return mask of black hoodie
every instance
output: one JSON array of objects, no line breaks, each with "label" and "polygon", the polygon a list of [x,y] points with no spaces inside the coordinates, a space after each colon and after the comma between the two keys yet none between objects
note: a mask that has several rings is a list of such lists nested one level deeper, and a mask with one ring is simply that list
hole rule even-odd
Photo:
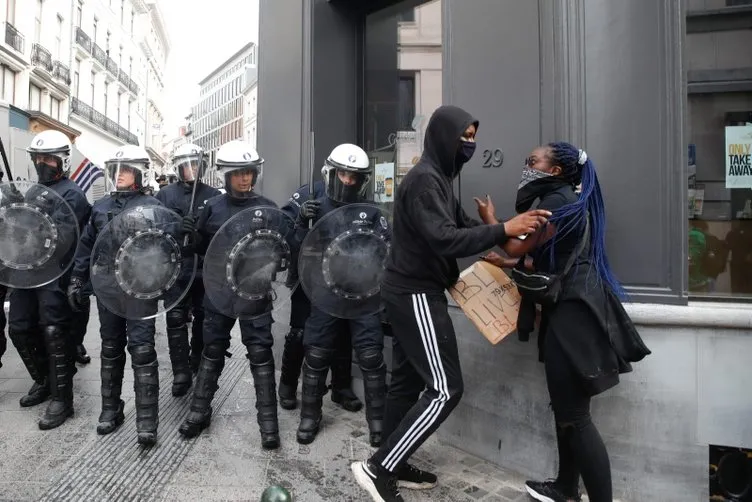
[{"label": "black hoodie", "polygon": [[442,106],[434,112],[427,127],[423,153],[419,162],[411,169],[398,186],[394,207],[392,247],[383,282],[385,291],[399,293],[436,293],[452,286],[458,280],[459,270],[456,259],[473,255],[505,242],[507,238],[502,224],[486,225],[468,216],[460,206],[453,193],[453,178],[458,175],[462,167],[456,160],[462,134],[472,124],[478,125],[478,121],[462,109],[452,106]]}]

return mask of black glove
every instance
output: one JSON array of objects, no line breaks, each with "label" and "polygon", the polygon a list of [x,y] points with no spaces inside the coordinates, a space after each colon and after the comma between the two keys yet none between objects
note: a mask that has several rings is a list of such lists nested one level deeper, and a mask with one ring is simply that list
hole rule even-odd
[{"label": "black glove", "polygon": [[85,307],[85,299],[89,299],[83,294],[84,283],[80,278],[72,277],[67,289],[67,294],[68,302],[73,311],[78,312],[82,312]]},{"label": "black glove", "polygon": [[183,234],[193,234],[196,230],[196,222],[194,216],[185,216],[182,220],[182,226],[181,230]]},{"label": "black glove", "polygon": [[321,202],[318,200],[313,199],[307,201],[302,204],[299,214],[299,220],[302,222],[306,222],[309,220],[316,218],[320,210]]}]

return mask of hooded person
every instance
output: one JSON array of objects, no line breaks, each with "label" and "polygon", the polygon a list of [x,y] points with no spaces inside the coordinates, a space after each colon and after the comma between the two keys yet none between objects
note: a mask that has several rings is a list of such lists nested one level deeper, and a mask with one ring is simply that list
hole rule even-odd
[{"label": "hooded person", "polygon": [[541,210],[526,212],[504,223],[485,225],[467,215],[453,193],[453,181],[473,155],[479,122],[463,109],[453,106],[442,106],[434,112],[427,127],[422,156],[397,187],[394,208],[392,247],[381,288],[381,294],[393,332],[393,355],[391,381],[388,394],[381,446],[369,460],[353,463],[352,470],[358,484],[368,492],[374,501],[403,501],[398,488],[427,489],[436,485],[436,475],[417,469],[406,461],[436,430],[459,402],[463,388],[455,331],[448,312],[445,290],[455,284],[459,276],[458,258],[472,256],[507,241],[508,237],[530,233],[544,224],[549,212]]}]

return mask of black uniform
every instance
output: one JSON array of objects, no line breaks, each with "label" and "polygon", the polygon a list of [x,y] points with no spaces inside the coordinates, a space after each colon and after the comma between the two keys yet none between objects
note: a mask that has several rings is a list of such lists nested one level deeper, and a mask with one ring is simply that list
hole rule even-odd
[{"label": "black uniform", "polygon": [[[166,314],[168,343],[174,378],[172,391],[173,395],[180,396],[188,392],[191,384],[191,370],[197,371],[203,347],[203,330],[204,312],[203,308],[204,290],[202,275],[203,261],[199,255],[195,277],[189,290],[180,302]],[[156,197],[164,206],[182,216],[198,216],[204,208],[208,200],[220,194],[219,190],[197,180],[194,199],[193,185],[182,182],[167,185],[158,192]],[[187,323],[190,312],[193,316],[192,327],[192,335],[189,347]],[[166,294],[165,303],[174,304],[177,298]],[[185,288],[171,288],[171,294],[176,295]],[[195,258],[191,258],[184,270],[190,270]],[[186,282],[191,278],[183,276],[182,281]],[[193,197],[192,211],[190,206]]]},{"label": "black uniform", "polygon": [[7,347],[7,340],[5,334],[5,329],[7,322],[4,307],[4,302],[6,297],[7,291],[7,287],[0,285],[0,369],[2,366],[2,357],[6,351]]},{"label": "black uniform", "polygon": [[[304,339],[305,361],[303,367],[303,379],[301,420],[296,437],[301,444],[308,444],[315,440],[322,416],[322,400],[325,387],[326,374],[333,360],[337,341],[337,333],[342,329],[349,329],[349,334],[363,375],[366,401],[366,417],[370,431],[370,443],[376,447],[380,442],[386,390],[386,368],[383,357],[383,334],[379,313],[351,319],[341,319],[330,315],[313,305],[310,314],[305,324]],[[316,221],[341,206],[327,197],[319,197],[320,207]],[[298,220],[297,238],[300,243],[308,230],[307,223]]]},{"label": "black uniform", "polygon": [[[246,347],[255,386],[257,415],[263,448],[276,448],[279,444],[274,368],[271,303],[270,302],[267,311],[252,319],[239,320],[242,342]],[[213,304],[210,297],[205,295],[204,302],[205,316],[203,333],[204,339],[204,348],[194,388],[190,414],[179,430],[186,437],[194,437],[211,423],[211,401],[217,389],[217,382],[224,366],[224,359],[231,340],[231,331],[237,319],[223,315]],[[260,195],[241,199],[222,194],[209,200],[200,215],[197,227],[197,254],[204,255],[213,237],[226,222],[236,214],[249,208],[265,206],[277,207],[274,202]]]},{"label": "black uniform", "polygon": [[[71,273],[66,272],[62,277],[44,286],[31,289],[13,289],[10,295],[10,309],[8,319],[10,338],[36,384],[27,395],[21,399],[21,406],[30,406],[41,403],[50,394],[53,400],[39,424],[40,428],[45,429],[57,427],[73,413],[72,376],[74,371],[75,344],[68,335],[72,315],[65,294]],[[67,202],[74,213],[80,229],[84,226],[91,212],[91,207],[81,189],[66,177],[45,184]],[[70,216],[69,209],[61,205],[51,209],[50,215],[53,220],[67,220]],[[71,246],[69,253],[62,261],[69,262],[75,252],[75,246]],[[74,235],[60,235],[61,240],[73,239]]]},{"label": "black uniform", "polygon": [[[97,430],[101,434],[107,434],[115,430],[123,421],[123,402],[120,398],[124,373],[126,344],[130,353],[134,376],[137,419],[137,431],[147,443],[155,440],[158,421],[158,397],[159,391],[157,355],[154,344],[155,330],[155,320],[128,320],[111,312],[98,301],[97,305],[100,319],[100,335],[102,340],[101,357],[102,409]],[[91,253],[98,235],[114,217],[128,209],[140,206],[161,205],[154,197],[136,191],[103,197],[93,205],[91,216],[78,247],[72,275],[86,285],[89,279]]]},{"label": "black uniform", "polygon": [[[310,301],[299,284],[291,295],[290,330],[285,339],[279,388],[280,406],[286,409],[294,409],[297,405],[296,392],[304,355],[303,338],[305,323],[310,314],[311,308]],[[351,389],[352,346],[347,326],[339,326],[335,348],[335,354],[331,369],[332,400],[350,411],[358,411],[363,405]],[[293,221],[297,220],[301,207],[310,197],[309,185],[304,185],[297,190],[282,209]],[[288,283],[292,286],[297,280],[297,256],[293,256],[290,270],[288,274]],[[314,198],[319,199],[325,195],[325,187],[323,181],[317,181],[314,185]]]}]

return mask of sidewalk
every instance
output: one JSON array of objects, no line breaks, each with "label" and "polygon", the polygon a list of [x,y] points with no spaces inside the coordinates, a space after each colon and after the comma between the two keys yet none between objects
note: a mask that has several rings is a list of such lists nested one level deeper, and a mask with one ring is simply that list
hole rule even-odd
[{"label": "sidewalk", "polygon": [[[93,363],[80,368],[75,378],[75,416],[55,431],[38,431],[37,421],[47,404],[23,410],[17,402],[32,384],[14,348],[9,347],[0,370],[0,501],[110,501],[121,500],[168,501],[203,500],[258,501],[263,490],[274,483],[288,488],[296,501],[366,501],[365,494],[355,483],[349,468],[351,461],[367,458],[370,452],[364,413],[349,413],[336,406],[326,396],[322,430],[313,445],[301,446],[294,440],[300,412],[280,410],[281,449],[272,453],[261,451],[255,415],[253,383],[243,348],[233,346],[234,357],[228,359],[214,403],[214,417],[211,427],[195,440],[185,441],[176,431],[188,411],[189,397],[175,398],[170,395],[171,376],[163,322],[156,323],[161,382],[159,444],[151,450],[142,450],[136,443],[132,375],[128,364],[123,392],[126,405],[126,422],[118,432],[108,436],[97,436],[95,427],[99,411],[99,377],[98,320],[93,312],[86,341]],[[471,501],[502,502],[531,500],[523,491],[523,480],[477,458],[432,440],[413,457],[417,466],[437,472],[440,486],[422,493],[402,490],[407,501],[458,502]],[[240,334],[233,332],[235,344]]]}]

